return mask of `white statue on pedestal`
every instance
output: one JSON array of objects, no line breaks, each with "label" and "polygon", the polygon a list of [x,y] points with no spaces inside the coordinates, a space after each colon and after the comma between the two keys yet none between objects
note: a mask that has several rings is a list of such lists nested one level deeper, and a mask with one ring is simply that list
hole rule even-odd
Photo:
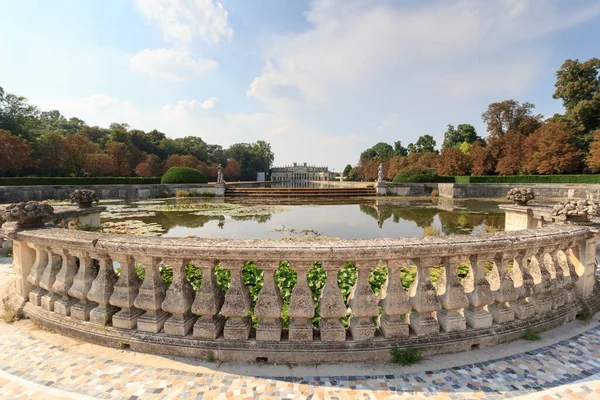
[{"label": "white statue on pedestal", "polygon": [[378,177],[377,182],[384,182],[384,170],[383,165],[384,164],[380,163],[378,169]]}]

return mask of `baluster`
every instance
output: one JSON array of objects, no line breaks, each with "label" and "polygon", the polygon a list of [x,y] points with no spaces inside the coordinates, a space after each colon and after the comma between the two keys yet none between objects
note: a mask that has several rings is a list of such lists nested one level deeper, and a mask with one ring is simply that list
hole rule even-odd
[{"label": "baluster", "polygon": [[268,261],[258,265],[264,272],[264,282],[258,297],[254,312],[256,316],[260,318],[260,321],[256,331],[256,341],[280,341],[282,328],[281,317],[282,301],[279,288],[276,284],[275,279],[275,272],[279,266],[279,261]]},{"label": "baluster", "polygon": [[409,265],[409,259],[397,259],[388,261],[388,275],[386,281],[381,289],[381,297],[380,306],[382,307],[384,314],[381,318],[380,326],[383,336],[388,339],[397,338],[407,338],[409,335],[409,325],[402,319],[402,315],[408,314],[410,310],[409,298],[407,293],[403,288],[400,277],[400,269]]},{"label": "baluster", "polygon": [[594,290],[596,283],[594,274],[596,267],[596,245],[597,247],[595,236],[578,243],[577,247],[572,248],[572,253],[575,259],[579,274],[579,278],[576,285],[576,294],[579,299],[585,300],[594,295]]},{"label": "baluster", "polygon": [[134,301],[134,306],[146,312],[137,319],[137,329],[146,332],[158,333],[162,330],[165,322],[170,315],[162,310],[161,306],[166,296],[166,289],[165,284],[161,277],[159,269],[159,259],[151,256],[143,256],[138,259],[144,267],[145,273],[145,277],[139,289],[138,294]]},{"label": "baluster", "polygon": [[114,286],[114,290],[110,298],[110,304],[122,309],[112,316],[112,325],[117,328],[130,329],[135,329],[137,325],[137,319],[143,312],[134,306],[134,302],[142,283],[136,272],[134,260],[132,256],[119,254],[112,258],[119,263],[121,267],[121,272],[116,284]]},{"label": "baluster", "polygon": [[516,253],[505,252],[495,254],[494,261],[498,276],[493,278],[496,282],[490,284],[493,288],[495,302],[489,305],[488,309],[492,316],[493,321],[500,324],[513,321],[515,317],[515,313],[513,309],[507,305],[507,302],[518,300],[518,294],[513,281],[508,271],[508,263],[513,260]]},{"label": "baluster", "polygon": [[113,315],[119,310],[110,304],[110,299],[118,278],[114,271],[113,262],[109,255],[104,253],[94,254],[93,258],[99,260],[99,268],[98,273],[91,286],[87,296],[89,301],[97,303],[99,305],[90,311],[90,322],[102,326],[108,325],[112,320]]},{"label": "baluster", "polygon": [[74,278],[73,283],[68,292],[69,296],[80,300],[79,302],[72,305],[71,308],[71,317],[75,319],[85,321],[89,320],[89,314],[92,309],[97,306],[95,303],[88,301],[87,295],[96,276],[96,272],[93,261],[88,252],[84,251],[73,251],[73,253],[79,260],[79,268],[77,274]]},{"label": "baluster", "polygon": [[320,316],[319,325],[321,341],[326,342],[344,342],[346,338],[346,331],[341,320],[342,317],[346,316],[347,310],[341,291],[338,284],[337,275],[339,269],[342,268],[332,264],[323,263],[322,265],[326,272],[327,278],[319,303],[319,312]]},{"label": "baluster", "polygon": [[491,314],[483,308],[494,301],[494,296],[491,291],[489,283],[486,277],[484,268],[486,260],[492,258],[494,254],[478,254],[469,257],[470,269],[469,274],[465,282],[466,294],[470,304],[464,311],[465,318],[468,326],[474,329],[480,329],[492,327],[493,321]]},{"label": "baluster", "polygon": [[289,328],[288,339],[291,342],[311,342],[313,339],[313,334],[312,319],[314,315],[314,302],[310,288],[308,285],[307,272],[313,265],[300,261],[293,263],[294,269],[297,274],[297,282],[292,291],[290,302],[288,309],[288,314],[291,320]]},{"label": "baluster", "polygon": [[566,284],[564,275],[562,267],[559,260],[559,247],[555,246],[554,248],[550,249],[549,253],[551,257],[550,264],[552,269],[554,273],[554,277],[555,289],[553,292],[553,304],[552,308],[555,309],[559,308],[565,305],[566,299],[566,293],[564,289]]},{"label": "baluster", "polygon": [[355,261],[355,265],[358,270],[358,275],[356,283],[349,296],[349,306],[352,313],[349,322],[350,331],[354,341],[369,341],[373,339],[377,325],[373,322],[373,318],[377,318],[379,315],[378,300],[370,285],[369,278],[370,271],[368,262]]},{"label": "baluster", "polygon": [[524,250],[515,254],[513,263],[512,276],[513,281],[515,284],[518,295],[518,300],[510,302],[510,307],[514,310],[516,318],[521,320],[533,317],[535,314],[535,306],[528,301],[534,294],[534,280],[528,268]]},{"label": "baluster", "polygon": [[45,290],[45,291],[41,298],[41,304],[42,308],[48,311],[54,311],[54,305],[60,296],[52,292],[52,287],[56,279],[56,275],[62,267],[61,257],[53,250],[49,248],[48,255],[48,263],[40,281],[40,287]]},{"label": "baluster", "polygon": [[550,311],[552,308],[553,301],[549,294],[552,292],[553,287],[550,274],[545,265],[545,248],[540,248],[531,251],[529,254],[531,259],[530,266],[530,272],[534,279],[535,284],[534,289],[535,296],[530,300],[533,304],[535,308],[536,314],[542,314]]},{"label": "baluster", "polygon": [[244,285],[242,277],[242,267],[231,270],[231,279],[230,286],[225,295],[225,300],[221,310],[221,314],[229,318],[226,322],[224,329],[224,338],[228,340],[248,340],[252,328],[251,321],[249,314],[251,310],[251,298],[248,288]]},{"label": "baluster", "polygon": [[19,308],[25,304],[29,298],[30,293],[33,287],[27,279],[31,273],[31,270],[35,262],[36,257],[36,253],[32,247],[29,247],[28,243],[15,240],[13,242],[13,272],[15,276],[14,289],[15,287],[15,300],[18,296],[20,304]]},{"label": "baluster", "polygon": [[39,244],[32,244],[32,246],[36,252],[36,256],[35,261],[27,278],[27,281],[33,285],[34,289],[29,294],[29,301],[36,306],[41,306],[41,298],[45,292],[40,286],[40,282],[42,278],[45,269],[48,264],[48,256],[47,247]]},{"label": "baluster", "polygon": [[166,265],[172,266],[173,272],[173,280],[171,285],[166,292],[166,296],[162,306],[163,310],[173,315],[164,323],[164,330],[166,334],[181,336],[186,336],[192,329],[195,322],[195,316],[190,312],[190,308],[194,300],[194,290],[187,278],[185,267],[188,260],[180,259],[171,258],[163,260]]},{"label": "baluster", "polygon": [[54,306],[54,311],[58,314],[66,316],[70,316],[71,306],[77,302],[77,300],[69,297],[68,292],[78,271],[76,259],[73,255],[70,254],[69,250],[63,248],[59,250],[62,260],[62,266],[59,272],[57,273],[55,281],[51,289],[56,293],[62,296],[61,299],[57,300]]},{"label": "baluster", "polygon": [[466,319],[459,310],[463,309],[469,306],[469,302],[464,289],[458,277],[458,269],[459,265],[464,258],[460,256],[443,257],[444,273],[440,281],[437,282],[437,293],[439,297],[442,309],[436,313],[438,321],[441,327],[444,332],[466,331]]},{"label": "baluster", "polygon": [[224,302],[224,295],[219,286],[216,280],[215,271],[215,262],[211,260],[201,260],[193,262],[202,271],[202,282],[191,309],[193,313],[201,316],[194,325],[193,332],[194,337],[210,339],[214,339],[218,338],[222,331],[225,323],[225,318],[219,313]]},{"label": "baluster", "polygon": [[564,265],[563,268],[566,283],[565,287],[566,291],[566,302],[569,304],[573,303],[576,299],[575,288],[576,284],[579,279],[575,266],[572,261],[572,249],[576,244],[572,242],[567,243],[562,243],[560,247],[560,251],[562,255]]},{"label": "baluster", "polygon": [[437,295],[436,290],[431,281],[430,276],[430,268],[441,264],[441,259],[437,257],[431,257],[429,258],[416,258],[412,260],[417,265],[417,274],[414,282],[411,288],[411,296],[409,300],[413,310],[410,314],[410,329],[418,336],[435,334],[439,333],[439,323],[432,313],[441,309],[441,305]]}]

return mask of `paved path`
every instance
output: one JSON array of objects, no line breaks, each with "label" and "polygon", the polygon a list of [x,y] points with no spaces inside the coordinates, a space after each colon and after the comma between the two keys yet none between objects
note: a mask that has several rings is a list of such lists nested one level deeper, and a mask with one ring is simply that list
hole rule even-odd
[{"label": "paved path", "polygon": [[[0,399],[82,399],[95,398],[118,399],[169,399],[182,398],[231,399],[337,399],[440,398],[463,399],[499,399],[509,397],[533,399],[600,399],[600,325],[596,320],[586,326],[578,321],[557,332],[567,333],[561,340],[535,349],[535,343],[521,341],[495,348],[497,353],[506,357],[481,361],[481,354],[491,354],[489,349],[428,360],[421,365],[403,369],[395,366],[366,365],[290,368],[286,366],[266,367],[226,365],[177,358],[168,358],[100,347],[64,337],[37,327],[30,321],[21,321],[12,324],[0,323]],[[442,367],[452,360],[469,360],[461,365]],[[6,275],[6,265],[0,264],[0,280]],[[388,371],[379,375],[370,371]],[[328,371],[317,376],[317,371]],[[570,338],[568,332],[577,333]],[[549,332],[543,336],[557,335]]]}]

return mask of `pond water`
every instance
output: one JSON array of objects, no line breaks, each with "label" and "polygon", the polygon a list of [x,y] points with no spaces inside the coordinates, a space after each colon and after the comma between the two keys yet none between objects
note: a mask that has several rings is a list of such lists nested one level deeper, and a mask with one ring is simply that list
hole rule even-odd
[{"label": "pond water", "polygon": [[104,231],[120,233],[131,233],[181,237],[191,236],[202,237],[260,239],[308,238],[324,237],[350,239],[363,239],[385,237],[422,236],[426,227],[438,228],[441,235],[478,233],[504,230],[504,213],[498,209],[498,202],[478,200],[463,201],[439,198],[395,198],[383,198],[340,199],[329,201],[325,199],[295,200],[285,200],[264,198],[250,201],[237,198],[217,199],[195,198],[102,202],[108,208],[101,218]]}]

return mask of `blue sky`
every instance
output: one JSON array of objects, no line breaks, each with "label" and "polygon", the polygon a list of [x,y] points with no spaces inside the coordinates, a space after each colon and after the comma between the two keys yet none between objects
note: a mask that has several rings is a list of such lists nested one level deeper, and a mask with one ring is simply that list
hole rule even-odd
[{"label": "blue sky", "polygon": [[412,143],[422,134],[432,134],[440,144],[447,124],[471,123],[485,136],[481,115],[490,102],[513,98],[534,103],[544,116],[563,111],[560,102],[552,99],[555,72],[566,58],[587,59],[600,56],[600,0],[425,0],[163,0],[0,0],[0,84],[7,92],[23,95],[44,109],[59,109],[66,117],[77,116],[94,126],[123,121],[140,130],[158,129],[173,137],[196,135],[206,141],[227,146],[235,142],[265,140],[272,142],[276,165],[295,161],[327,165],[339,171],[348,163],[355,164],[361,151],[380,141]]}]

